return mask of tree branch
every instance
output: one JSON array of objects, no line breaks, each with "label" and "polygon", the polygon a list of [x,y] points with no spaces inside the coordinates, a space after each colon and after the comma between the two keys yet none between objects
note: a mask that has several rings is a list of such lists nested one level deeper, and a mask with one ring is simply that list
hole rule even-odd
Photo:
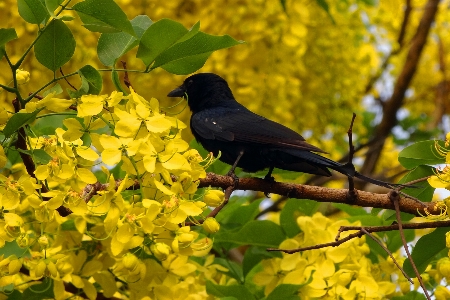
[{"label": "tree branch", "polygon": [[403,68],[395,84],[393,93],[389,100],[384,103],[383,110],[383,118],[380,124],[377,126],[374,138],[377,142],[373,144],[369,147],[365,161],[361,169],[361,174],[368,174],[372,173],[379,158],[385,141],[392,129],[397,123],[397,111],[403,104],[405,93],[416,71],[422,52],[427,40],[430,28],[435,18],[438,8],[439,0],[428,0],[426,5],[415,35],[412,40]]}]

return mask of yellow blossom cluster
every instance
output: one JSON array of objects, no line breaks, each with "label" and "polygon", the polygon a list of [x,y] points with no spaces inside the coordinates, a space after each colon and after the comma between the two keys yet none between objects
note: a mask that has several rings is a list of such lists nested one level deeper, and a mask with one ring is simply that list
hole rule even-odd
[{"label": "yellow blossom cluster", "polygon": [[[259,286],[265,286],[265,295],[269,294],[278,284],[292,284],[301,286],[299,292],[300,299],[384,299],[394,293],[397,286],[391,282],[390,274],[377,274],[375,265],[366,256],[370,251],[364,237],[360,239],[353,239],[335,248],[328,248],[299,252],[292,254],[283,254],[282,258],[273,258],[262,261],[263,270],[254,276],[253,281]],[[302,232],[295,237],[284,241],[279,247],[283,249],[293,249],[331,242],[341,226],[350,226],[349,222],[345,220],[333,221],[318,212],[311,217],[303,216],[297,218],[297,223]],[[342,234],[341,238],[347,236]]]},{"label": "yellow blossom cluster", "polygon": [[[38,157],[33,177],[26,173],[14,172],[8,166],[7,154],[11,145],[0,146],[0,166],[5,174],[0,174],[0,249],[10,247],[14,244],[20,247],[22,255],[0,255],[0,288],[23,290],[45,278],[52,278],[55,299],[65,299],[71,295],[64,286],[69,282],[84,292],[89,299],[97,299],[99,285],[105,298],[120,295],[122,281],[130,287],[130,298],[139,299],[144,295],[155,297],[170,292],[174,299],[185,299],[193,288],[198,295],[206,296],[204,282],[206,276],[228,280],[225,276],[217,276],[217,270],[227,270],[207,259],[206,265],[193,262],[188,257],[205,256],[213,246],[212,239],[184,224],[202,217],[208,206],[218,206],[223,200],[223,191],[208,190],[202,195],[196,195],[198,179],[205,177],[205,169],[212,160],[205,160],[180,137],[186,125],[176,118],[161,113],[158,100],[154,98],[148,100],[131,90],[129,97],[115,91],[110,95],[87,95],[71,100],[56,98],[53,92],[42,99],[30,101],[17,115],[38,112],[37,120],[57,114],[66,115],[53,135],[33,135],[33,124],[29,129],[27,138],[28,152],[32,157]],[[207,218],[204,226],[206,234],[218,232],[218,223],[212,218]],[[119,180],[112,171],[113,166],[124,174],[124,178]],[[93,192],[89,189],[99,185],[104,186]],[[69,210],[69,214],[61,213],[61,208]],[[18,272],[23,266],[28,272]],[[101,185],[97,178],[105,178]],[[5,123],[13,116],[8,114]]]}]

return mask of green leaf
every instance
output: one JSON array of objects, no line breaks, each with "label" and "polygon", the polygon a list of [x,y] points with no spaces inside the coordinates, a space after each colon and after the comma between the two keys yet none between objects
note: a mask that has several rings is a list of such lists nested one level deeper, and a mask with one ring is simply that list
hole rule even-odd
[{"label": "green leaf", "polygon": [[330,12],[328,2],[325,0],[316,0],[316,2],[328,15],[333,23],[334,25],[335,23],[335,21],[333,17]]},{"label": "green leaf", "polygon": [[292,238],[300,232],[300,229],[296,221],[299,216],[312,216],[313,213],[316,212],[320,204],[317,202],[310,200],[288,199],[282,209],[280,215],[280,225],[288,237]]},{"label": "green leaf", "polygon": [[43,24],[46,19],[50,17],[50,16],[44,4],[44,0],[18,0],[17,2],[19,15],[27,22],[33,24]]},{"label": "green leaf", "polygon": [[239,231],[230,231],[220,230],[215,236],[215,246],[219,247],[220,244],[227,248],[235,246],[248,245],[252,245],[265,248],[272,247],[278,247],[279,245],[286,237],[280,226],[270,221],[265,220],[263,221],[254,221],[247,222]]},{"label": "green leaf", "polygon": [[113,66],[118,59],[130,50],[139,44],[139,40],[142,36],[146,29],[149,28],[152,23],[152,21],[148,16],[144,15],[140,15],[131,20],[131,23],[135,33],[135,37],[125,32],[113,33],[104,33],[100,36],[97,47],[98,56],[100,60],[104,65],[109,66]]},{"label": "green leaf", "polygon": [[31,113],[17,113],[12,116],[8,121],[3,130],[3,134],[4,134],[6,138],[8,138],[20,128],[23,126],[32,122],[36,119],[37,114],[42,110],[45,108],[41,108]]},{"label": "green leaf", "polygon": [[233,297],[236,299],[241,300],[247,300],[256,299],[253,295],[245,286],[241,285],[230,285],[226,286],[220,285],[216,285],[210,281],[206,281],[206,292],[210,295],[211,295],[222,298],[225,297]]},{"label": "green leaf", "polygon": [[180,40],[190,32],[180,23],[169,19],[162,19],[153,23],[144,33],[141,38],[137,55],[144,63],[145,65],[149,66],[158,56]]},{"label": "green leaf", "polygon": [[4,47],[6,43],[7,43],[10,41],[18,38],[17,34],[14,28],[0,28],[0,47]]},{"label": "green leaf", "polygon": [[47,68],[54,72],[70,60],[74,53],[76,47],[76,43],[71,31],[63,21],[55,19],[50,23],[34,46],[35,54],[38,61]]},{"label": "green leaf", "polygon": [[243,272],[243,276],[246,277],[253,268],[264,259],[267,259],[275,257],[282,257],[282,254],[279,252],[269,252],[262,248],[254,246],[250,246],[245,252],[244,254],[244,258],[242,264]]},{"label": "green leaf", "polygon": [[29,287],[23,291],[22,298],[23,299],[31,300],[50,299],[55,299],[54,292],[53,293],[54,288],[53,279],[49,279],[47,276],[43,281],[44,282]]},{"label": "green leaf", "polygon": [[77,231],[75,224],[75,221],[73,219],[69,219],[61,224],[61,230],[66,231]]},{"label": "green leaf", "polygon": [[[427,181],[425,181],[415,184],[416,188],[406,188],[401,191],[424,202],[431,202],[435,189],[436,188],[431,187]],[[434,168],[429,166],[421,165],[414,168],[399,181],[399,183],[405,183],[409,182],[432,175],[434,175]]]},{"label": "green leaf", "polygon": [[91,31],[95,32],[110,33],[124,31],[134,36],[135,33],[131,24],[126,15],[118,5],[112,0],[88,0],[77,3],[72,8],[77,12],[81,19],[84,27]]},{"label": "green leaf", "polygon": [[201,32],[199,32],[191,38],[182,42],[177,43],[156,57],[155,61],[151,68],[154,69],[158,67],[162,67],[167,70],[175,74],[186,74],[194,72],[204,64],[211,53],[217,50],[231,47],[243,43],[242,41],[237,41],[228,35],[220,36],[214,36]]},{"label": "green leaf", "polygon": [[87,81],[89,87],[88,92],[88,94],[92,94],[99,95],[102,89],[102,78],[100,74],[95,68],[90,65],[87,65],[83,67],[78,71],[82,79]]},{"label": "green leaf", "polygon": [[[403,244],[402,239],[398,231],[393,231],[389,232],[386,232],[385,235],[387,238],[386,247],[393,253],[402,247],[403,247]],[[414,230],[404,230],[404,235],[407,242],[408,243],[414,240],[415,236],[415,234]]]},{"label": "green leaf", "polygon": [[277,300],[281,299],[286,300],[291,300],[300,299],[299,295],[299,289],[306,284],[301,285],[285,284],[281,284],[277,286],[276,286],[274,290],[267,296],[266,300]]},{"label": "green leaf", "polygon": [[0,28],[0,60],[2,59],[4,55],[5,45],[10,41],[18,38],[17,34],[14,28]]},{"label": "green leaf", "polygon": [[45,5],[47,10],[50,15],[55,16],[54,13],[54,12],[60,5],[60,4],[64,2],[64,0],[45,0]]},{"label": "green leaf", "polygon": [[[420,165],[432,165],[441,164],[445,163],[445,157],[441,155],[436,151],[435,147],[436,141],[432,140],[418,142],[403,149],[399,154],[398,160],[404,167],[408,169],[412,169]],[[443,141],[437,141],[438,145],[443,147],[445,146]]]},{"label": "green leaf", "polygon": [[360,207],[353,206],[346,204],[336,203],[331,204],[338,209],[345,212],[346,213],[351,216],[365,216],[369,214],[364,208]]},{"label": "green leaf", "polygon": [[[432,232],[420,238],[413,249],[411,256],[420,274],[424,272],[427,267],[437,254],[446,248],[446,234],[450,229],[449,227],[445,227],[441,228],[437,228]],[[403,267],[404,271],[411,277],[416,277],[415,273],[409,260],[405,260]]]},{"label": "green leaf", "polygon": [[223,226],[230,228],[233,227],[240,227],[249,222],[255,219],[259,212],[259,206],[263,199],[256,200],[249,204],[245,197],[232,197],[228,203],[217,217],[217,221]]},{"label": "green leaf", "polygon": [[17,149],[19,152],[24,153],[33,157],[34,162],[38,164],[47,164],[52,158],[49,154],[42,149],[30,150],[25,150]]},{"label": "green leaf", "polygon": [[81,87],[77,91],[73,91],[67,90],[71,98],[78,98],[83,95],[90,94],[97,95],[101,93],[102,87],[102,78],[99,72],[95,68],[90,65],[83,66],[78,72],[81,79]]}]

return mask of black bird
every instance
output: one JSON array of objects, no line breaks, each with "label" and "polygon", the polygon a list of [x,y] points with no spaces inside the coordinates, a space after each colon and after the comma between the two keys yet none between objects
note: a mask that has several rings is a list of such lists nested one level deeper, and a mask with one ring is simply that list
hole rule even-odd
[{"label": "black bird", "polygon": [[300,134],[280,124],[265,118],[250,111],[236,101],[226,81],[218,75],[211,73],[202,73],[189,76],[183,84],[169,93],[169,97],[185,97],[192,112],[190,123],[191,130],[198,142],[207,150],[217,156],[220,150],[221,154],[220,160],[233,166],[227,174],[235,177],[234,170],[237,165],[250,173],[269,168],[269,171],[265,178],[272,180],[271,174],[274,168],[326,176],[331,176],[330,169],[337,171],[349,177],[356,177],[368,182],[381,186],[391,188],[397,185],[392,184],[367,177],[355,171],[353,164],[341,164],[315,153],[327,153],[320,149],[307,143]]}]

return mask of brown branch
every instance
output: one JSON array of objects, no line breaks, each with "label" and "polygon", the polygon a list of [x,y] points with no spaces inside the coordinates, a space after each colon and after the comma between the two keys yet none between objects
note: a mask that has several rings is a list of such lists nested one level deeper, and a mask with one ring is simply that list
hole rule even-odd
[{"label": "brown branch", "polygon": [[366,159],[361,169],[361,174],[368,174],[372,173],[379,158],[385,141],[392,129],[397,123],[397,111],[403,104],[406,91],[415,73],[424,47],[426,43],[431,26],[435,18],[438,8],[439,0],[428,0],[426,5],[415,35],[412,40],[403,68],[395,84],[393,93],[389,100],[384,103],[383,110],[383,118],[381,122],[377,127],[374,137],[375,143],[369,147]]},{"label": "brown branch", "polygon": [[[239,178],[238,185],[240,190],[250,190],[276,194],[290,198],[314,200],[318,202],[343,203],[348,203],[348,189],[336,189],[323,187],[289,183],[274,182],[268,183],[266,180],[258,178]],[[357,191],[355,199],[351,204],[363,207],[390,209],[395,209],[387,194],[379,194],[358,190],[354,190]],[[431,202],[426,203],[418,202],[407,197],[400,197],[400,210],[417,216],[429,214],[436,215],[440,215],[442,211]],[[214,173],[207,173],[206,177],[199,180],[198,188],[211,187],[218,187],[226,189],[234,185],[234,177],[228,176],[218,175]],[[96,183],[87,185],[80,196],[87,202],[99,191],[107,189],[109,184]],[[139,182],[135,181],[133,185],[128,188],[128,190],[139,189]],[[120,185],[121,180],[115,180],[116,188]]]},{"label": "brown branch", "polygon": [[125,61],[121,61],[123,68],[124,70],[125,68],[124,80],[124,84],[129,88],[131,87],[132,89],[132,85],[131,82],[129,78],[128,72],[126,71],[127,69],[127,65]]},{"label": "brown branch", "polygon": [[224,200],[221,205],[217,207],[212,211],[211,211],[205,219],[199,219],[194,222],[187,222],[183,225],[186,226],[194,226],[200,224],[202,224],[206,218],[213,217],[215,217],[223,208],[228,202],[231,195],[234,190],[235,190],[234,185],[230,185],[232,186],[228,186],[225,190]]},{"label": "brown branch", "polygon": [[[348,189],[336,189],[298,184],[274,182],[269,184],[265,180],[257,178],[239,178],[239,189],[244,190],[252,190],[267,193],[272,193],[292,198],[314,200],[320,202],[348,203]],[[378,194],[357,190],[357,196],[351,204],[363,207],[368,207],[388,209],[395,209],[387,194]],[[424,215],[427,213],[438,215],[442,212],[436,207],[434,203],[426,203],[424,206],[411,199],[404,197],[400,197],[400,211],[419,216],[420,214]],[[206,178],[200,179],[199,188],[209,186],[226,188],[233,184],[233,178],[228,176],[223,176],[212,173],[208,173]]]}]

